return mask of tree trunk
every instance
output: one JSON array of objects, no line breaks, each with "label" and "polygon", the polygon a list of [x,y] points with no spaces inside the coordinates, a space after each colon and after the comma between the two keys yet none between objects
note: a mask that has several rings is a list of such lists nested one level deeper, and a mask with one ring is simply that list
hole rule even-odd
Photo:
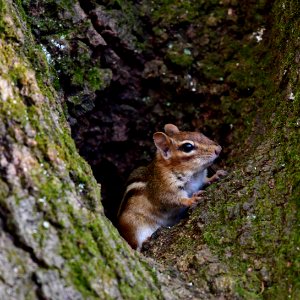
[{"label": "tree trunk", "polygon": [[40,47],[35,45],[24,18],[24,12],[17,4],[10,1],[1,1],[0,81],[1,109],[1,144],[0,163],[1,167],[0,192],[0,299],[132,299],[145,297],[151,299],[162,298],[162,292],[156,278],[156,272],[139,258],[118,235],[117,231],[104,216],[100,201],[100,189],[92,174],[90,167],[78,154],[70,134],[70,130],[64,116],[59,97],[50,84],[50,71]]},{"label": "tree trunk", "polygon": [[[300,293],[299,208],[300,182],[299,130],[300,126],[299,79],[299,2],[278,0],[268,7],[263,3],[245,3],[239,8],[235,1],[217,5],[206,1],[164,4],[142,1],[136,6],[131,1],[113,1],[101,6],[95,1],[0,1],[0,173],[0,299],[211,299],[298,298]],[[197,106],[215,119],[209,121],[202,115],[193,119],[194,127],[207,121],[208,131],[215,130],[215,137],[228,144],[226,155],[231,171],[225,180],[209,188],[206,196],[189,217],[173,228],[161,230],[146,246],[145,255],[153,257],[158,263],[131,250],[105,215],[101,203],[100,188],[89,166],[77,151],[70,128],[80,151],[90,162],[96,176],[99,166],[110,171],[98,176],[105,183],[124,178],[114,169],[104,168],[106,162],[126,173],[134,157],[126,151],[130,138],[142,135],[147,141],[155,123],[175,119],[182,123],[197,114]],[[106,215],[114,222],[115,199],[108,190],[104,203]],[[152,116],[139,121],[134,129],[126,129],[137,110]],[[187,33],[181,41],[168,37],[176,28],[176,21]],[[246,20],[241,38],[236,28],[241,26],[237,12],[244,13]],[[201,5],[213,13],[188,17]],[[208,56],[201,60],[195,53],[202,47]],[[142,39],[152,40],[153,47],[146,43],[137,48]],[[149,154],[149,142],[144,142],[141,150],[147,149],[146,160]],[[175,90],[183,99],[171,100]],[[98,152],[110,151],[104,159],[98,156]],[[152,25],[151,30],[145,30],[142,21]],[[140,142],[134,140],[130,146],[136,149]],[[204,30],[199,39],[195,37],[197,30]],[[185,102],[186,96],[191,97],[193,104]],[[199,104],[196,98],[209,97]],[[126,152],[125,159],[115,148]],[[107,149],[101,145],[110,139]],[[192,80],[187,76],[199,72]],[[118,5],[126,16],[119,14]],[[193,18],[203,18],[198,24]]]}]

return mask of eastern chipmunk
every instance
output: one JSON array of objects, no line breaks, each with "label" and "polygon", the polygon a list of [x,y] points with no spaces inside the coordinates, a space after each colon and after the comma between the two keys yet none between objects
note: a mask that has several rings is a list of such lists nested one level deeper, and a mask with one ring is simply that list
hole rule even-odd
[{"label": "eastern chipmunk", "polygon": [[156,158],[146,167],[140,167],[133,171],[128,180],[127,187],[118,214],[118,226],[120,233],[134,249],[140,250],[144,241],[150,237],[156,230],[162,226],[171,226],[179,221],[183,212],[189,207],[201,199],[202,188],[220,179],[220,177],[227,175],[225,171],[219,170],[216,174],[209,178],[207,176],[207,169],[219,155],[222,149],[219,145],[202,134],[197,132],[192,132],[180,131],[174,124],[168,124],[164,126],[165,133],[159,132],[154,133],[153,138],[157,149]]}]

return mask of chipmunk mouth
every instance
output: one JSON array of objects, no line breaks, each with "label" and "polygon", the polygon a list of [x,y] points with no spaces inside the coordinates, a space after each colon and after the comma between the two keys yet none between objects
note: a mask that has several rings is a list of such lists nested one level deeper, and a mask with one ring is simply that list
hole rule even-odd
[{"label": "chipmunk mouth", "polygon": [[207,158],[209,162],[213,163],[219,156],[217,153],[212,153],[214,154],[209,155]]},{"label": "chipmunk mouth", "polygon": [[206,161],[203,165],[202,163],[202,168],[205,169],[212,165],[216,160],[219,156],[220,155],[214,154],[213,155],[207,156]]},{"label": "chipmunk mouth", "polygon": [[198,165],[198,167],[200,167],[199,171],[201,172],[202,171],[206,169],[213,164],[213,163],[216,158],[206,157],[208,158],[204,161],[202,160]]}]

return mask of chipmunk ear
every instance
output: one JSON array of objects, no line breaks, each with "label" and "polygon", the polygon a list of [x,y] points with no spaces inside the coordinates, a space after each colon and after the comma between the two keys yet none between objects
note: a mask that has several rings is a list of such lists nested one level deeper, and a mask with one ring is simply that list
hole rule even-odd
[{"label": "chipmunk ear", "polygon": [[177,133],[179,133],[179,131],[178,127],[172,124],[166,124],[164,127],[165,132],[169,135],[171,136]]},{"label": "chipmunk ear", "polygon": [[157,148],[165,159],[166,159],[170,158],[171,154],[170,149],[171,144],[171,140],[165,133],[161,132],[155,132],[153,136],[154,142]]}]

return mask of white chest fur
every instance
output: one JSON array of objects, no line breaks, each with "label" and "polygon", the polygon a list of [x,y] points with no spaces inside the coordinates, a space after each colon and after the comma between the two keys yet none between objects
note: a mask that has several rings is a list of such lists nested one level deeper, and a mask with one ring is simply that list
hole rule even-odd
[{"label": "white chest fur", "polygon": [[200,190],[204,185],[206,183],[207,173],[207,169],[204,170],[194,175],[187,181],[186,185],[185,183],[185,188],[184,188],[190,198],[195,192],[196,192]]}]

